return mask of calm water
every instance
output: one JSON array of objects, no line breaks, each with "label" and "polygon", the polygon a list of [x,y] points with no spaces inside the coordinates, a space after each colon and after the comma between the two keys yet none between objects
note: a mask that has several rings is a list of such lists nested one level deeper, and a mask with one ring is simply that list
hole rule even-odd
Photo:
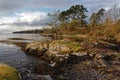
[{"label": "calm water", "polygon": [[[34,65],[42,62],[44,61],[42,61],[38,58],[37,58],[27,55],[22,51],[21,51],[20,47],[18,47],[15,45],[14,44],[0,43],[0,63],[4,63],[13,67],[17,69],[21,74],[22,80],[44,80],[47,79],[45,80],[50,80],[50,76],[48,75],[42,75],[40,78],[40,76],[41,75],[37,74],[36,73],[34,70]],[[0,34],[0,40],[8,40],[9,42],[8,38],[20,38],[29,39],[27,40],[16,40],[14,41],[29,42],[36,41],[36,40],[38,41],[47,39],[49,39],[44,37],[37,35],[39,34]],[[39,78],[37,79],[37,76],[39,76]],[[45,79],[43,79],[41,78],[45,78]]]},{"label": "calm water", "polygon": [[[19,34],[5,33],[0,33],[0,42],[2,40],[6,40],[20,42],[18,41],[23,42],[29,42],[38,41],[42,41],[48,39],[49,39],[49,38],[41,36],[38,34]],[[11,40],[8,38],[18,38],[27,39],[25,40]]]}]

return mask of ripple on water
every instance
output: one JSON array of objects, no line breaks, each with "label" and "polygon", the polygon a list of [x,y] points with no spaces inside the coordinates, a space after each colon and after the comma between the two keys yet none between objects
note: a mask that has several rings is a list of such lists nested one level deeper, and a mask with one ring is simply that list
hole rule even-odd
[{"label": "ripple on water", "polygon": [[[13,67],[17,69],[21,74],[22,80],[33,80],[31,79],[37,77],[35,76],[41,77],[39,76],[36,74],[35,75],[33,64],[36,64],[40,62],[38,61],[42,61],[31,56],[26,55],[23,51],[20,51],[22,50],[18,47],[12,44],[10,44],[0,43],[0,63],[4,63]],[[47,79],[49,80],[48,77],[47,75]],[[44,77],[46,77],[45,75]]]}]

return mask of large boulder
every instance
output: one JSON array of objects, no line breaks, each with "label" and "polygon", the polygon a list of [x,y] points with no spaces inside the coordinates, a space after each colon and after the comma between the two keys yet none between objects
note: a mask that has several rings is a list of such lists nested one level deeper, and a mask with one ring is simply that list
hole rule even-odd
[{"label": "large boulder", "polygon": [[49,45],[47,43],[43,42],[32,42],[34,43],[27,44],[26,49],[25,47],[25,52],[29,54],[36,55],[42,55],[46,52],[47,52]]},{"label": "large boulder", "polygon": [[9,66],[4,64],[0,64],[0,80],[20,80],[17,70]]},{"label": "large boulder", "polygon": [[54,40],[56,41],[52,41],[49,45],[49,53],[55,54],[59,54],[57,55],[62,54],[60,55],[64,54],[65,55],[71,53],[79,52],[83,50],[83,49],[80,45],[79,43],[70,41],[68,40]]},{"label": "large boulder", "polygon": [[28,44],[27,45],[25,49],[25,52],[28,54],[32,55],[36,55],[40,57],[41,57],[42,60],[47,61],[51,63],[52,63],[56,62],[55,63],[63,60],[67,58],[69,58],[67,57],[71,54],[75,54],[82,50],[84,48],[81,48],[80,44],[76,42],[74,42],[67,40],[53,40],[55,41],[47,42],[35,42]]},{"label": "large boulder", "polygon": [[55,40],[49,43],[47,42],[35,42],[28,44],[27,45],[25,49],[26,53],[31,54],[37,55],[41,55],[47,52],[48,53],[51,55],[51,54],[54,55],[52,54],[57,55],[68,55],[70,53],[78,52],[82,50],[84,48],[81,48],[80,44],[76,42],[72,42],[68,40]]},{"label": "large boulder", "polygon": [[[63,42],[62,40],[54,40],[56,41],[52,41],[49,45],[49,53],[52,54],[58,54],[59,55],[63,53],[70,53],[71,49],[70,47],[65,44],[63,44]],[[65,40],[64,42],[65,43]],[[66,43],[67,43],[67,42],[66,41]]]}]

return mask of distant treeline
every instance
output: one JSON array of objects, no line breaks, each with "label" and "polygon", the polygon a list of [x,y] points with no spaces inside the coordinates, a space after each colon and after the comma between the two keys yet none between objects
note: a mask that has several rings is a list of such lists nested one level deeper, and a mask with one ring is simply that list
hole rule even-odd
[{"label": "distant treeline", "polygon": [[43,30],[41,30],[35,29],[37,30],[32,30],[20,31],[12,32],[15,33],[37,33],[35,34],[39,33],[43,33]]}]

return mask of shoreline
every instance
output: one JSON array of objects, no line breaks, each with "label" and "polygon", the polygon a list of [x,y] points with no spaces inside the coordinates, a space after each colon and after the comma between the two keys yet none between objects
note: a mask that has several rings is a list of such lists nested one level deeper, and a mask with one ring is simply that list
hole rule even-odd
[{"label": "shoreline", "polygon": [[[92,76],[94,77],[96,77],[95,79],[107,79],[111,78],[112,79],[119,79],[119,77],[117,76],[113,76],[113,75],[117,73],[119,76],[119,69],[120,71],[119,64],[120,66],[119,60],[120,62],[120,56],[118,48],[119,48],[118,45],[112,43],[101,41],[97,41],[97,42],[94,40],[91,41],[91,38],[89,42],[88,39],[87,42],[83,43],[85,42],[83,41],[87,39],[85,39],[84,38],[82,43],[86,48],[75,48],[81,51],[80,52],[76,52],[77,50],[74,52],[69,51],[70,49],[66,46],[65,48],[66,43],[70,43],[70,45],[73,43],[77,45],[76,43],[72,42],[66,42],[66,40],[61,40],[64,42],[62,42],[59,40],[53,40],[49,43],[46,44],[46,42],[35,42],[27,44],[26,51],[25,49],[26,54],[30,55],[37,56],[43,60],[47,63],[52,65],[53,68],[58,69],[58,71],[57,73],[53,71],[53,74],[49,74],[53,76],[53,80],[59,79],[63,79],[68,80],[74,77],[74,79],[78,79],[83,80],[85,76],[87,77],[84,79],[89,79],[91,80]],[[81,73],[85,73],[80,77],[76,75],[81,75]],[[91,75],[92,72],[92,75],[91,77],[86,76],[88,75]],[[100,73],[99,72],[102,72],[104,73],[104,74],[102,74]],[[107,76],[104,77],[104,75],[105,74],[107,75]],[[48,47],[45,45],[49,45]],[[109,74],[112,75],[112,76],[110,76],[109,75]],[[91,48],[93,49],[89,50]],[[52,52],[50,51],[51,49],[52,51]],[[95,74],[97,73],[97,76]],[[60,44],[63,43],[65,44]],[[87,48],[88,46],[88,49],[86,49]],[[116,63],[113,62],[115,61]],[[111,66],[110,68],[108,67]],[[73,72],[68,72],[71,71]],[[53,75],[56,74],[58,75]],[[103,45],[104,43],[104,47]],[[62,50],[63,48],[63,52]],[[87,47],[86,46],[87,44]],[[58,46],[60,47],[57,47]],[[114,67],[115,66],[117,67]],[[77,71],[79,72],[76,72]],[[81,72],[82,71],[84,72]],[[105,71],[107,72],[104,72]],[[72,74],[74,75],[71,75]]]},{"label": "shoreline", "polygon": [[[82,41],[79,43],[80,42],[69,41],[72,39],[70,39],[54,40],[54,39],[49,42],[43,41],[28,43],[18,42],[4,41],[0,41],[4,43],[7,42],[11,44],[15,44],[17,46],[21,48],[21,50],[25,52],[26,54],[31,56],[36,57],[44,61],[44,63],[36,64],[34,65],[37,65],[35,71],[40,75],[50,75],[53,80],[60,79],[60,80],[63,79],[68,80],[74,77],[74,79],[84,79],[84,77],[88,75],[91,75],[91,77],[86,77],[85,79],[91,79],[92,77],[96,77],[95,79],[104,79],[109,79],[109,77],[112,79],[118,79],[118,76],[114,76],[114,74],[118,74],[119,76],[119,68],[120,62],[119,64],[120,59],[119,50],[117,50],[118,45],[111,43],[103,41],[99,41],[95,39],[90,38],[83,36],[81,36],[78,41]],[[82,73],[82,76],[80,77],[76,75],[81,75]],[[98,72],[101,72],[105,73],[103,74],[100,73]],[[107,76],[105,77],[104,78],[104,74]],[[96,74],[96,72],[98,76],[97,78]],[[109,74],[111,75],[113,76],[109,76]],[[108,67],[111,66],[110,68]],[[91,74],[92,72],[92,76]],[[78,45],[79,44],[81,45]],[[70,51],[71,50],[73,51]],[[117,67],[114,67],[115,66]],[[48,73],[45,73],[46,72]],[[116,72],[118,73],[115,73]]]}]

